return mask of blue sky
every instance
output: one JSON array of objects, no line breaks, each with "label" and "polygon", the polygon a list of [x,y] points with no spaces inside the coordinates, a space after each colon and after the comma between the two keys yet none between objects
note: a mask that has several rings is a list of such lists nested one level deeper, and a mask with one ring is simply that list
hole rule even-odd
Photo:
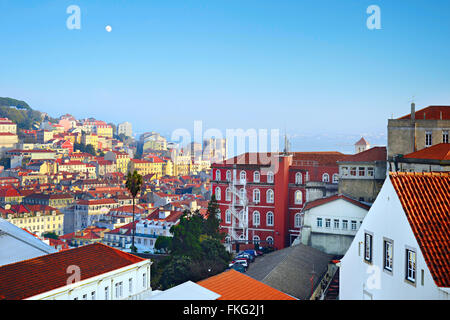
[{"label": "blue sky", "polygon": [[[92,116],[110,122],[130,121],[137,132],[155,130],[167,135],[177,128],[192,130],[194,120],[202,120],[204,128],[285,129],[292,136],[293,149],[351,151],[351,145],[363,134],[375,144],[385,144],[387,119],[407,114],[412,95],[419,108],[434,104],[450,104],[450,1],[377,0],[307,1],[238,0],[90,1],[0,0],[0,36],[3,45],[0,51],[0,95],[25,100],[33,107],[54,116],[70,113],[79,118]],[[368,30],[366,8],[373,3],[381,8],[381,30]],[[66,7],[74,4],[81,8],[81,30],[68,30]],[[112,25],[112,32],[105,32],[105,25]]]}]

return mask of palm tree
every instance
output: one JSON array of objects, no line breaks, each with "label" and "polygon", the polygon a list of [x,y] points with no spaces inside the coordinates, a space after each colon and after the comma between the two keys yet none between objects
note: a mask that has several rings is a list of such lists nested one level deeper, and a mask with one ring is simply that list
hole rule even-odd
[{"label": "palm tree", "polygon": [[137,251],[135,245],[134,247],[135,226],[134,219],[135,221],[135,199],[138,193],[140,192],[142,183],[142,176],[135,170],[132,175],[130,171],[128,172],[126,184],[127,189],[129,190],[133,198],[133,212],[132,233],[132,244],[131,249],[132,253]]}]

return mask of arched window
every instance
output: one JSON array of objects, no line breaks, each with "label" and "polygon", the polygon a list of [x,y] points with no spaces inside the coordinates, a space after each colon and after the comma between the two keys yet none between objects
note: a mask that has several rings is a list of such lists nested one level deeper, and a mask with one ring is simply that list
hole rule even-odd
[{"label": "arched window", "polygon": [[266,240],[268,245],[273,245],[274,242],[273,237],[269,236],[266,238]]},{"label": "arched window", "polygon": [[254,189],[253,192],[253,200],[255,203],[259,203],[260,201],[260,190],[258,189]]},{"label": "arched window", "polygon": [[216,180],[219,181],[221,180],[221,175],[220,170],[216,170]]},{"label": "arched window", "polygon": [[228,187],[226,190],[226,196],[225,200],[227,201],[231,201],[231,191]]},{"label": "arched window", "polygon": [[260,240],[260,237],[256,235],[254,235],[253,238],[253,243],[255,244],[259,244]]},{"label": "arched window", "polygon": [[242,227],[247,226],[247,222],[246,215],[244,210],[241,210],[239,213],[239,225]]},{"label": "arched window", "polygon": [[308,170],[305,174],[305,181],[308,182],[309,180],[309,174]]},{"label": "arched window", "polygon": [[242,203],[243,205],[246,200],[246,193],[244,188],[241,188],[239,192],[240,201],[241,205]]},{"label": "arched window", "polygon": [[231,223],[231,212],[230,210],[226,210],[225,217],[225,222],[227,223]]},{"label": "arched window", "polygon": [[299,228],[301,227],[301,215],[302,214],[299,213],[295,214],[294,221],[294,227]]},{"label": "arched window", "polygon": [[274,201],[274,191],[272,189],[268,189],[270,190],[267,190],[266,195],[267,203],[273,203]]},{"label": "arched window", "polygon": [[259,171],[255,171],[253,177],[254,182],[259,183],[260,181],[260,175]]},{"label": "arched window", "polygon": [[221,191],[220,187],[216,187],[215,190],[215,194],[216,200],[221,200]]},{"label": "arched window", "polygon": [[295,204],[302,204],[302,192],[300,190],[296,190],[298,191],[295,191]]},{"label": "arched window", "polygon": [[336,174],[333,174],[333,183],[338,183],[339,179],[339,178],[338,174],[334,173]]},{"label": "arched window", "polygon": [[225,242],[228,243],[232,242],[231,241],[231,238],[228,234],[225,238]]},{"label": "arched window", "polygon": [[322,176],[322,181],[325,182],[329,182],[329,177],[328,173],[324,173]]},{"label": "arched window", "polygon": [[274,217],[273,212],[268,212],[266,215],[266,225],[269,226],[273,226],[274,224]]},{"label": "arched window", "polygon": [[301,172],[297,172],[295,176],[295,184],[302,184],[302,176]]},{"label": "arched window", "polygon": [[239,237],[240,240],[246,240],[246,237],[244,233],[242,233]]},{"label": "arched window", "polygon": [[260,213],[258,211],[254,211],[253,214],[253,225],[255,226],[259,226],[260,224]]},{"label": "arched window", "polygon": [[274,179],[274,175],[273,172],[269,171],[267,174],[267,182],[269,183],[273,183]]},{"label": "arched window", "polygon": [[231,181],[231,172],[232,171],[228,170],[226,172],[226,179],[227,181]]},{"label": "arched window", "polygon": [[219,208],[216,213],[216,216],[218,220],[221,220],[221,212]]},{"label": "arched window", "polygon": [[240,174],[240,179],[241,183],[245,183],[246,181],[246,173],[245,171],[241,171]]}]

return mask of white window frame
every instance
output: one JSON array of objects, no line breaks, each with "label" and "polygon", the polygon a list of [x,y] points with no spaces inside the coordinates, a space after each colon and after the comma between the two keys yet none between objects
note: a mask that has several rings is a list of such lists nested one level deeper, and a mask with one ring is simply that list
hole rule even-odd
[{"label": "white window frame", "polygon": [[232,196],[231,195],[231,190],[230,188],[226,188],[225,200],[227,201],[231,201]]},{"label": "white window frame", "polygon": [[259,171],[255,171],[253,175],[253,180],[255,183],[259,183],[260,181],[260,175]]},{"label": "white window frame", "polygon": [[303,195],[301,190],[297,190],[296,192],[295,190],[294,196],[294,200],[295,204],[302,204],[303,202]]},{"label": "white window frame", "polygon": [[323,218],[319,217],[317,217],[316,221],[316,225],[318,228],[322,228],[323,226]]},{"label": "white window frame", "polygon": [[218,185],[215,189],[215,194],[216,200],[221,200],[221,189]]},{"label": "white window frame", "polygon": [[272,171],[268,171],[267,176],[267,183],[273,183],[274,181],[274,175]]},{"label": "white window frame", "polygon": [[258,203],[262,200],[261,199],[260,190],[258,189],[254,189],[253,192],[253,202]]},{"label": "white window frame", "polygon": [[231,172],[232,171],[228,170],[226,172],[226,180],[230,182],[231,180]]},{"label": "white window frame", "polygon": [[322,182],[329,183],[329,175],[328,173],[324,173],[322,176]]},{"label": "white window frame", "polygon": [[[405,250],[406,258],[405,279],[413,283],[416,283],[417,271],[417,254],[415,249],[408,247]],[[411,260],[413,258],[413,264],[411,267]]]},{"label": "white window frame", "polygon": [[295,175],[295,184],[302,184],[302,174],[301,172],[297,172]]},{"label": "white window frame", "polygon": [[215,173],[216,173],[215,177],[217,178],[214,180],[219,181],[221,180],[221,173],[219,169],[217,169]]},{"label": "white window frame", "polygon": [[270,245],[273,245],[274,244],[274,240],[273,237],[269,236],[266,238],[266,243]]},{"label": "white window frame", "polygon": [[258,211],[253,211],[253,224],[256,228],[257,227],[260,225],[260,212]]},{"label": "white window frame", "polygon": [[228,208],[225,213],[225,221],[227,224],[231,223],[231,212]]},{"label": "white window frame", "polygon": [[394,251],[393,242],[391,239],[383,238],[383,269],[391,273],[393,272],[393,255]]},{"label": "white window frame", "polygon": [[266,193],[266,202],[269,203],[274,203],[274,191],[272,189],[268,189]]},{"label": "white window frame", "polygon": [[270,211],[266,213],[266,225],[269,226],[274,226],[274,215],[272,211]]},{"label": "white window frame", "polygon": [[295,214],[294,219],[294,227],[296,228],[300,228],[302,223],[301,222],[302,218],[301,220],[301,215],[302,214],[299,213]]}]

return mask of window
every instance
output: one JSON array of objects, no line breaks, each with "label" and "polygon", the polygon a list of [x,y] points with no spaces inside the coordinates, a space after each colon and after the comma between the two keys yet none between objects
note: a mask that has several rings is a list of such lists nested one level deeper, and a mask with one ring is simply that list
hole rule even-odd
[{"label": "window", "polygon": [[406,249],[406,278],[408,281],[415,282],[416,278],[416,253],[415,251],[410,249]]},{"label": "window", "polygon": [[226,199],[225,200],[227,201],[231,201],[231,191],[228,187],[226,190],[226,196],[225,194]]},{"label": "window", "polygon": [[217,200],[221,200],[221,191],[220,187],[216,187],[215,190],[216,201]]},{"label": "window", "polygon": [[239,226],[242,227],[247,226],[247,222],[246,215],[244,210],[241,210],[239,213]]},{"label": "window", "polygon": [[301,172],[297,172],[295,176],[295,184],[302,184],[302,176]]},{"label": "window", "polygon": [[386,238],[383,242],[384,246],[383,259],[383,265],[385,270],[392,272],[393,268],[393,244],[392,240],[388,240]]},{"label": "window", "polygon": [[87,300],[87,294],[84,294],[82,297],[83,300]]},{"label": "window", "polygon": [[255,226],[259,226],[260,224],[260,213],[258,211],[254,211],[253,214],[253,225]]},{"label": "window", "polygon": [[317,227],[321,228],[323,225],[323,223],[322,218],[317,218]]},{"label": "window", "polygon": [[351,230],[356,230],[357,228],[357,222],[353,220],[351,222]]},{"label": "window", "polygon": [[325,220],[325,226],[326,228],[330,228],[331,226],[331,219],[327,218]]},{"label": "window", "polygon": [[374,176],[374,169],[373,167],[369,167],[368,169],[367,167],[367,176],[372,177]]},{"label": "window", "polygon": [[246,196],[245,189],[241,188],[239,192],[240,201],[241,205],[242,203],[243,205],[246,200]]},{"label": "window", "polygon": [[428,147],[432,145],[432,131],[426,131],[425,134],[425,146]]},{"label": "window", "polygon": [[269,183],[273,183],[274,179],[274,175],[273,172],[269,171],[267,174],[267,182]]},{"label": "window", "polygon": [[334,173],[336,174],[333,174],[333,183],[338,183],[339,182],[339,178],[338,174]]},{"label": "window", "polygon": [[145,272],[143,275],[143,288],[146,288],[147,286],[147,275]]},{"label": "window", "polygon": [[253,200],[255,203],[259,203],[260,201],[260,193],[259,189],[254,189],[253,194]]},{"label": "window", "polygon": [[240,182],[242,183],[246,183],[246,173],[245,171],[241,171],[240,174]]},{"label": "window", "polygon": [[347,230],[348,228],[348,220],[343,220],[342,224],[342,228],[343,230]]},{"label": "window", "polygon": [[348,167],[341,167],[341,175],[343,176],[347,176],[348,174]]},{"label": "window", "polygon": [[323,182],[327,182],[328,184],[329,180],[329,175],[328,173],[324,173],[322,176],[322,180]]},{"label": "window", "polygon": [[133,292],[132,279],[133,278],[129,278],[129,293],[131,294]]},{"label": "window", "polygon": [[253,177],[254,182],[259,183],[260,181],[260,173],[257,171],[255,171]]},{"label": "window", "polygon": [[226,175],[226,179],[227,181],[231,181],[231,171],[229,170],[227,170]]},{"label": "window", "polygon": [[334,219],[334,229],[339,229],[339,226],[340,224],[338,219]]},{"label": "window", "polygon": [[92,292],[91,293],[91,300],[96,300],[96,292],[94,291]]},{"label": "window", "polygon": [[219,181],[221,180],[221,175],[220,170],[216,170],[216,180]]},{"label": "window", "polygon": [[358,171],[358,175],[361,176],[365,176],[365,167],[359,167]]},{"label": "window", "polygon": [[116,298],[121,298],[123,293],[123,287],[122,282],[120,282],[115,284],[115,294]]},{"label": "window", "polygon": [[253,243],[255,244],[259,244],[260,238],[259,236],[255,235],[253,237]]},{"label": "window", "polygon": [[368,262],[372,262],[372,241],[373,237],[371,234],[367,233],[365,233],[364,248],[364,260]]},{"label": "window", "polygon": [[225,217],[225,222],[227,223],[231,223],[231,212],[230,210],[226,210]]},{"label": "window", "polygon": [[266,222],[267,226],[273,226],[274,224],[274,216],[272,212],[268,212],[266,216]]},{"label": "window", "polygon": [[352,176],[356,176],[356,167],[351,167],[350,170],[350,175]]},{"label": "window", "polygon": [[269,245],[273,245],[274,241],[272,237],[270,236],[266,238],[267,244]]},{"label": "window", "polygon": [[299,190],[298,189],[295,193],[294,200],[296,205],[297,204],[302,204],[302,192]]},{"label": "window", "polygon": [[269,189],[266,193],[267,203],[273,203],[274,201],[274,191],[271,189]]},{"label": "window", "polygon": [[444,130],[443,133],[443,143],[449,143],[449,132],[448,130]]},{"label": "window", "polygon": [[308,170],[305,174],[305,181],[308,182],[309,180],[309,174]]},{"label": "window", "polygon": [[301,214],[299,213],[297,213],[294,218],[294,227],[299,228],[301,227]]}]

